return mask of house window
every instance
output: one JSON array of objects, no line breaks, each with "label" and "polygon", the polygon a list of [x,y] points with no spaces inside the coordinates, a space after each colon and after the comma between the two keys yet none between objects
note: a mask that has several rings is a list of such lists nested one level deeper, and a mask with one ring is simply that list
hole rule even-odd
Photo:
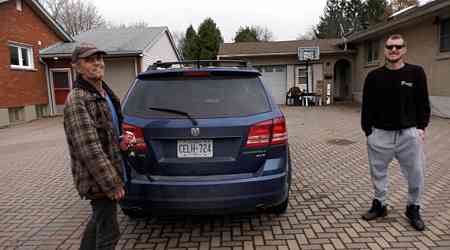
[{"label": "house window", "polygon": [[301,85],[299,87],[304,90],[306,90],[307,83],[308,77],[307,78],[308,71],[306,67],[307,66],[301,66],[297,68],[296,83],[297,85]]},{"label": "house window", "polygon": [[366,49],[366,60],[367,64],[372,64],[377,62],[378,60],[378,56],[379,50],[378,41],[370,41],[365,44]]},{"label": "house window", "polygon": [[440,30],[440,50],[441,52],[445,52],[450,51],[450,18],[448,18],[441,21]]},{"label": "house window", "polygon": [[10,55],[10,62],[12,67],[15,68],[26,68],[30,69],[34,67],[33,58],[32,48],[28,47],[21,46],[15,45],[9,45]]}]

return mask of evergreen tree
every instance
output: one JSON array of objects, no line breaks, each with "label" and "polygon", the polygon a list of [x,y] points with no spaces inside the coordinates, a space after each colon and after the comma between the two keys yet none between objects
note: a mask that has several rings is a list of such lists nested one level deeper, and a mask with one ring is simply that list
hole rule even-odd
[{"label": "evergreen tree", "polygon": [[[381,22],[389,15],[389,8],[387,0],[327,0],[327,4],[323,15],[321,16],[319,24],[315,27],[315,33],[318,38],[336,38],[341,37],[346,33],[351,31],[356,32],[366,29],[371,25]],[[413,1],[411,0],[392,0],[395,1]]]},{"label": "evergreen tree", "polygon": [[[358,31],[363,30],[367,28],[367,11],[366,4],[360,0],[348,0],[342,4],[344,4],[344,16],[343,27],[345,32],[350,31]],[[341,36],[343,35],[342,33]]]},{"label": "evergreen tree", "polygon": [[191,24],[187,29],[185,35],[184,39],[184,43],[182,49],[184,59],[189,60],[194,60],[198,59],[199,55],[199,39],[197,34]]},{"label": "evergreen tree", "polygon": [[324,13],[320,18],[319,24],[317,25],[315,33],[317,37],[321,39],[328,38],[335,38],[339,37],[340,31],[340,25],[345,25],[344,11],[345,5],[345,0],[328,0],[325,8]]},{"label": "evergreen tree", "polygon": [[247,26],[243,27],[241,26],[236,33],[234,40],[236,42],[259,42],[263,41],[265,42],[273,40],[273,33],[266,27],[262,27],[257,25],[253,25],[251,26]]},{"label": "evergreen tree", "polygon": [[208,60],[212,60],[216,59],[219,48],[223,40],[221,33],[216,24],[211,18],[206,18],[200,25],[198,29],[198,35],[199,55],[200,59]]},{"label": "evergreen tree", "polygon": [[389,14],[389,9],[388,2],[385,0],[367,0],[366,4],[367,6],[367,21],[369,25],[373,25],[382,21],[386,19]]},{"label": "evergreen tree", "polygon": [[250,26],[243,27],[241,26],[236,33],[234,40],[236,42],[259,42],[257,30],[253,27],[248,27]]}]

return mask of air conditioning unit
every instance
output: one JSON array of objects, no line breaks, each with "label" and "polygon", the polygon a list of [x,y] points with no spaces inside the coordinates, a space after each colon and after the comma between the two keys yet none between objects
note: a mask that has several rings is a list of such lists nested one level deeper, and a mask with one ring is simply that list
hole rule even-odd
[{"label": "air conditioning unit", "polygon": [[298,57],[299,61],[315,60],[319,60],[320,58],[320,48],[318,47],[299,47],[298,50]]}]

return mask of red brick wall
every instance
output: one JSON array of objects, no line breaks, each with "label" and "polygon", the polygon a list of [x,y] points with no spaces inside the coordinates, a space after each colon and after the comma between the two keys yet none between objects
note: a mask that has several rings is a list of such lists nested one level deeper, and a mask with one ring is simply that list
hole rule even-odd
[{"label": "red brick wall", "polygon": [[[48,96],[44,65],[39,60],[39,50],[60,41],[62,41],[31,8],[23,1],[22,11],[16,11],[16,0],[11,0],[7,2],[0,4],[0,15],[1,19],[0,26],[0,108],[31,105],[34,104],[44,104],[48,103]],[[32,46],[33,51],[35,71],[16,70],[10,69],[10,54],[8,46],[9,41],[24,43]],[[38,41],[41,41],[41,46],[38,45]]]}]

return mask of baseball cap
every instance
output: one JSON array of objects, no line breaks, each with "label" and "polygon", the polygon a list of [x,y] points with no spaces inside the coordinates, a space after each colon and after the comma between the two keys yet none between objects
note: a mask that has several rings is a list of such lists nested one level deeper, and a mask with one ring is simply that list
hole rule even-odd
[{"label": "baseball cap", "polygon": [[78,59],[82,58],[86,58],[92,55],[97,54],[102,54],[106,55],[107,54],[105,51],[98,49],[95,45],[86,43],[82,43],[76,47],[72,54],[72,63],[74,63],[78,61]]}]

